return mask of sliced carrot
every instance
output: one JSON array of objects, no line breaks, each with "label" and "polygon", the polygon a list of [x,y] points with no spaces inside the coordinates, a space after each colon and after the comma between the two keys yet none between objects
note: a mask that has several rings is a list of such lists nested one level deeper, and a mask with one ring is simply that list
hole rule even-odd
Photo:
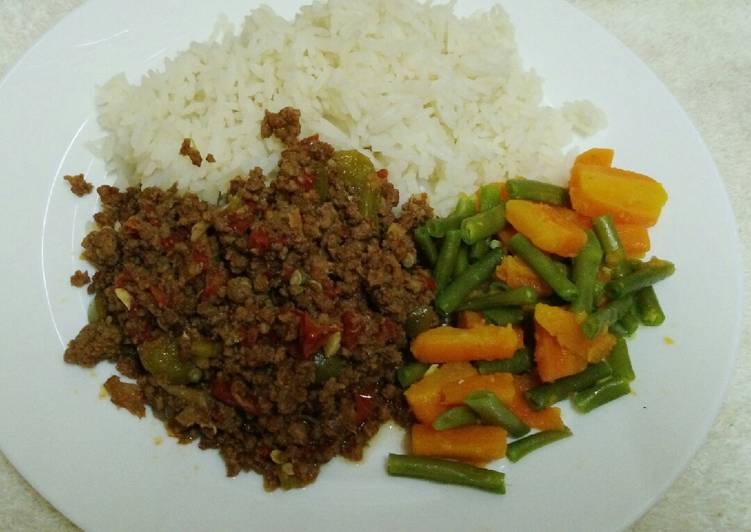
[{"label": "sliced carrot", "polygon": [[474,391],[483,390],[487,390],[493,392],[500,401],[507,404],[511,402],[515,395],[515,389],[512,375],[508,373],[495,373],[497,374],[477,375],[471,376],[455,382],[444,385],[441,390],[441,402],[446,405],[457,405],[462,404],[466,396]]},{"label": "sliced carrot", "polygon": [[516,331],[510,326],[481,325],[470,329],[463,329],[451,327],[439,327],[423,332],[414,339],[411,345],[412,353],[417,360],[428,363],[441,363],[480,360],[493,360],[511,358],[516,350],[523,345]]},{"label": "sliced carrot", "polygon": [[534,353],[538,374],[540,378],[543,382],[551,382],[563,377],[575,374],[585,369],[587,365],[587,360],[562,347],[555,338],[542,327],[535,322],[535,334],[536,344]]},{"label": "sliced carrot", "polygon": [[627,255],[630,258],[642,258],[650,250],[651,244],[647,228],[642,226],[627,224],[616,222],[615,225]]},{"label": "sliced carrot", "polygon": [[649,227],[655,225],[668,196],[662,185],[651,177],[634,172],[613,168],[592,165],[578,164],[573,167],[569,190],[574,210],[589,217],[611,214],[615,221]]},{"label": "sliced carrot", "polygon": [[466,329],[470,329],[477,326],[485,325],[486,321],[481,313],[473,311],[462,311],[458,313],[457,324],[459,328]]},{"label": "sliced carrot", "polygon": [[552,294],[552,289],[545,281],[520,258],[512,255],[508,255],[503,258],[501,263],[496,269],[496,277],[505,283],[511,288],[517,288],[525,286],[532,287],[539,296],[547,296]]},{"label": "sliced carrot", "polygon": [[411,453],[415,455],[448,458],[481,464],[504,457],[506,452],[507,434],[505,430],[496,426],[468,426],[440,431],[435,430],[427,426],[416,424],[411,428]]},{"label": "sliced carrot", "polygon": [[411,385],[405,392],[405,396],[416,418],[422,423],[431,424],[439,414],[446,410],[446,406],[441,403],[441,390],[446,384],[477,375],[475,368],[471,364],[464,362],[445,364],[434,371],[428,374],[419,381]]},{"label": "sliced carrot", "polygon": [[497,233],[498,237],[505,246],[508,246],[510,240],[517,232],[512,226],[506,225],[502,230]]},{"label": "sliced carrot", "polygon": [[614,150],[607,148],[592,148],[580,154],[576,157],[574,164],[588,164],[608,167],[612,166],[612,162],[614,157]]},{"label": "sliced carrot", "polygon": [[561,213],[567,209],[563,207],[555,207],[550,205],[522,200],[509,200],[506,204],[506,218],[514,227],[518,231],[531,240],[536,246],[545,251],[566,257],[573,257],[579,252],[586,242],[587,237],[584,229],[570,219],[571,215]]},{"label": "sliced carrot", "polygon": [[540,430],[562,430],[564,426],[559,407],[550,407],[537,411],[531,407],[524,396],[524,392],[534,386],[530,385],[530,381],[522,377],[526,376],[514,376],[514,384],[516,388],[516,394],[513,401],[510,403],[509,408],[519,419],[532,428]]},{"label": "sliced carrot", "polygon": [[597,362],[603,359],[612,349],[616,342],[616,338],[608,332],[603,332],[590,341],[585,337],[580,326],[580,317],[570,311],[560,307],[538,303],[535,307],[534,317],[536,323],[545,329],[547,333],[553,336],[561,347],[588,362]]}]

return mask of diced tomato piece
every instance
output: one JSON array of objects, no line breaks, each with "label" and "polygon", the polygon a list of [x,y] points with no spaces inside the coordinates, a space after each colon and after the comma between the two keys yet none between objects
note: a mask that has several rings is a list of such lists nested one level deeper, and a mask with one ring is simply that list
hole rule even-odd
[{"label": "diced tomato piece", "polygon": [[355,404],[356,418],[358,425],[364,423],[368,418],[372,412],[373,406],[373,397],[371,393],[359,392],[354,394]]},{"label": "diced tomato piece", "polygon": [[260,252],[265,252],[270,246],[270,239],[268,233],[263,229],[253,229],[247,239],[248,247],[252,249],[256,250]]}]

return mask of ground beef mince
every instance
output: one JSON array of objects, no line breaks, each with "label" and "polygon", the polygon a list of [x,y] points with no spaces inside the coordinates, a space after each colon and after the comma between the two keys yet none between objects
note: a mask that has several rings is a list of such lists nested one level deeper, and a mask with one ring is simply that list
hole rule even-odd
[{"label": "ground beef mince", "polygon": [[70,284],[75,287],[81,287],[87,285],[91,281],[87,271],[76,270],[72,276],[71,274],[70,280]]},{"label": "ground beef mince", "polygon": [[84,178],[84,174],[79,174],[75,175],[65,175],[64,180],[68,182],[70,186],[72,193],[77,196],[82,197],[92,192],[93,190],[93,185],[87,182]]},{"label": "ground beef mince", "polygon": [[202,448],[218,448],[230,476],[249,469],[262,474],[267,488],[303,486],[316,478],[321,465],[338,455],[358,460],[370,438],[389,417],[405,423],[410,415],[394,379],[407,345],[403,324],[410,311],[431,305],[435,291],[428,272],[418,266],[410,230],[433,215],[424,196],[410,199],[397,217],[398,191],[363,156],[353,152],[336,152],[316,136],[300,139],[299,111],[287,108],[278,113],[266,113],[261,134],[278,138],[283,151],[276,173],[269,179],[258,169],[233,180],[218,205],[205,203],[193,194],[155,188],[119,190],[109,185],[97,188],[103,207],[94,217],[99,227],[83,239],[84,257],[98,268],[88,288],[95,296],[89,323],[69,345],[64,360],[89,367],[102,360],[115,361],[120,372],[134,380],[136,388],[111,380],[109,387],[120,405],[138,413],[141,400],[183,441],[198,439]]}]

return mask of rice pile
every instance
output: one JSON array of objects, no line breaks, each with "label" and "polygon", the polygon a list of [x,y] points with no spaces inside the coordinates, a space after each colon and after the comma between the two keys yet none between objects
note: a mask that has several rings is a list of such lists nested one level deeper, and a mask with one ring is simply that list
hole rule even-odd
[{"label": "rice pile", "polygon": [[[605,116],[587,101],[570,102],[559,109],[544,105],[541,78],[522,67],[509,18],[500,7],[462,19],[453,14],[453,5],[425,5],[413,0],[331,0],[304,7],[292,22],[284,19],[265,6],[251,12],[237,32],[227,20],[220,20],[212,40],[195,44],[166,62],[163,72],[150,72],[134,86],[122,74],[109,81],[98,92],[99,121],[107,134],[100,147],[109,168],[131,184],[170,186],[173,182],[211,201],[224,190],[229,179],[259,165],[266,173],[274,169],[279,155],[278,140],[260,138],[260,124],[264,110],[292,106],[301,110],[305,135],[317,132],[337,148],[358,148],[388,170],[403,199],[418,191],[429,191],[433,204],[444,210],[454,202],[458,192],[471,190],[480,183],[518,176],[555,181],[565,177],[569,163],[563,149],[578,134],[589,135],[605,125]],[[178,152],[182,139],[190,136],[202,154],[212,153],[217,161],[196,167]]]}]

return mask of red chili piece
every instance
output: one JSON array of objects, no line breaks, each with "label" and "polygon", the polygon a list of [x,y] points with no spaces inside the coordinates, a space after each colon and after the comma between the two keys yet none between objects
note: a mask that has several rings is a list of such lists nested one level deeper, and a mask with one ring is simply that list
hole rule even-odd
[{"label": "red chili piece", "polygon": [[385,180],[388,179],[389,175],[389,174],[388,170],[384,168],[377,171],[376,173],[378,177]]},{"label": "red chili piece", "polygon": [[248,237],[247,242],[249,248],[256,250],[260,252],[265,252],[270,246],[270,239],[268,233],[263,229],[253,229]]},{"label": "red chili piece", "polygon": [[336,325],[319,326],[307,312],[302,312],[299,323],[298,336],[299,348],[301,356],[305,359],[309,359],[319,350],[323,347],[329,334],[338,331],[340,328]]},{"label": "red chili piece", "polygon": [[358,315],[351,311],[345,311],[341,316],[343,328],[341,342],[343,347],[350,350],[354,348],[359,343],[359,339],[364,329],[364,324],[362,316]]},{"label": "red chili piece", "polygon": [[169,298],[167,294],[158,287],[159,286],[151,285],[149,289],[158,307],[163,308],[167,306],[169,302]]},{"label": "red chili piece", "polygon": [[358,425],[362,424],[369,418],[373,408],[373,397],[371,393],[359,392],[354,394],[356,418]]}]

